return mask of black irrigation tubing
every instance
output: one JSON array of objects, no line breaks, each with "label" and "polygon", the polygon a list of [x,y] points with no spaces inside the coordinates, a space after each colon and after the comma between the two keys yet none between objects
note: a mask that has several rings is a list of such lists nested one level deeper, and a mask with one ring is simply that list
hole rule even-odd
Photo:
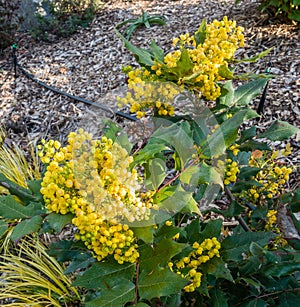
[{"label": "black irrigation tubing", "polygon": [[137,118],[128,114],[119,111],[115,111],[110,108],[103,105],[77,96],[75,96],[60,90],[48,85],[45,83],[37,79],[31,74],[24,69],[20,64],[16,63],[16,65],[20,70],[24,76],[25,76],[39,85],[56,93],[67,97],[74,100],[102,109],[103,111],[111,113],[116,116],[122,117],[128,119],[132,121],[137,121]]}]

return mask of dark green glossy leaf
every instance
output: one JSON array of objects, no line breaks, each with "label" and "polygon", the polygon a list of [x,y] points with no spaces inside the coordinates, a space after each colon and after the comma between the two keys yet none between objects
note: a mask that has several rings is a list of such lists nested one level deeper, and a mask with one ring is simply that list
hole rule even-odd
[{"label": "dark green glossy leaf", "polygon": [[62,228],[66,225],[71,223],[74,216],[75,215],[70,213],[64,215],[55,213],[53,212],[47,216],[47,220],[51,228],[57,232],[61,232]]},{"label": "dark green glossy leaf", "polygon": [[280,121],[281,120],[276,120],[266,131],[258,135],[257,138],[266,138],[272,141],[280,141],[285,140],[293,136],[299,129],[296,127],[286,122]]},{"label": "dark green glossy leaf", "polygon": [[155,297],[168,296],[176,293],[180,291],[188,282],[188,281],[182,278],[177,274],[172,272],[166,268],[161,268],[155,270],[151,272],[141,272],[138,283],[140,298],[150,300]]},{"label": "dark green glossy leaf", "polygon": [[221,245],[221,252],[222,256],[225,261],[238,261],[243,259],[243,253],[249,253],[249,248],[252,242],[255,242],[260,245],[263,246],[267,245],[274,236],[275,235],[270,233],[264,232],[245,232],[247,233],[242,233],[235,235],[229,236],[224,239]]},{"label": "dark green glossy leaf", "polygon": [[250,139],[251,139],[256,136],[256,132],[257,128],[256,126],[253,126],[249,128],[242,131],[241,132],[241,136],[238,142],[240,144],[241,144]]},{"label": "dark green glossy leaf", "polygon": [[212,294],[211,296],[212,306],[215,307],[227,307],[228,305],[227,300],[228,302],[228,300],[223,292],[219,289],[215,287],[214,287],[212,291],[211,290]]},{"label": "dark green glossy leaf", "polygon": [[257,95],[261,93],[263,88],[267,83],[268,79],[264,78],[259,78],[259,79],[251,81],[237,88],[234,94],[234,99],[232,104],[235,104],[239,106],[244,106],[249,104]]},{"label": "dark green glossy leaf", "polygon": [[140,251],[140,271],[147,272],[157,271],[158,269],[163,267],[167,267],[167,264],[173,256],[181,252],[186,246],[186,244],[180,243],[175,242],[172,238],[164,238],[159,241],[160,242],[156,242],[152,245],[154,246],[146,245],[141,246]]},{"label": "dark green glossy leaf", "polygon": [[257,174],[261,169],[256,167],[244,167],[240,169],[240,173],[238,174],[238,178],[241,179],[242,179],[246,180],[251,178]]},{"label": "dark green glossy leaf", "polygon": [[147,227],[133,227],[132,229],[136,238],[142,240],[146,243],[151,243],[153,242],[154,226],[149,226]]},{"label": "dark green glossy leaf", "polygon": [[135,264],[129,263],[122,264],[118,264],[115,260],[111,259],[104,262],[96,262],[87,270],[81,275],[77,277],[73,283],[74,286],[84,287],[88,289],[98,289],[96,288],[108,289],[112,288],[119,283],[120,279],[127,280],[130,284],[130,281],[133,277],[135,270]]},{"label": "dark green glossy leaf", "polygon": [[11,235],[11,239],[14,241],[16,241],[22,237],[28,234],[34,233],[39,231],[40,230],[43,219],[41,216],[35,216],[31,218],[24,220],[14,227],[14,229]]},{"label": "dark green glossy leaf", "polygon": [[1,237],[5,232],[7,230],[9,225],[5,221],[1,220],[0,221],[0,239]]},{"label": "dark green glossy leaf", "polygon": [[92,252],[82,252],[75,255],[72,258],[72,260],[70,264],[69,264],[64,272],[64,274],[69,274],[74,272],[77,270],[81,270],[85,269],[95,262],[96,260],[91,253]]},{"label": "dark green glossy leaf", "polygon": [[126,302],[134,301],[135,295],[135,285],[131,282],[125,279],[120,278],[120,279],[116,277],[117,283],[110,288],[106,288],[101,291],[99,296],[95,299],[91,301],[86,302],[85,305],[87,307],[119,307],[123,306]]},{"label": "dark green glossy leaf", "polygon": [[147,166],[147,169],[148,173],[147,178],[145,182],[146,188],[150,190],[156,190],[162,183],[167,175],[166,170],[166,162],[163,160],[159,158],[155,158],[151,160],[150,160]]},{"label": "dark green glossy leaf", "polygon": [[16,201],[16,200],[13,195],[9,195],[5,196],[1,196],[0,199],[0,214],[2,217],[11,219],[28,218],[32,217],[34,214],[34,206],[25,206]]},{"label": "dark green glossy leaf", "polygon": [[195,37],[196,45],[197,47],[199,44],[203,44],[206,38],[206,19],[203,19],[199,27],[194,36]]}]

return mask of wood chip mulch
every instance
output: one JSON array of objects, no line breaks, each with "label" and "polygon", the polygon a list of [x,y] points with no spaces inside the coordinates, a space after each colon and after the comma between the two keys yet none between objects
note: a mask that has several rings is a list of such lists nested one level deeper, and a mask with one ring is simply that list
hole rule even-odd
[{"label": "wood chip mulch", "polygon": [[[204,17],[209,22],[227,15],[231,19],[235,19],[238,25],[245,27],[246,44],[244,48],[238,51],[237,57],[250,57],[273,46],[270,54],[256,63],[240,65],[239,71],[248,72],[264,73],[269,63],[271,63],[271,73],[276,76],[269,84],[265,110],[257,125],[263,130],[276,119],[284,120],[300,128],[300,92],[299,88],[300,54],[299,26],[293,23],[287,24],[271,18],[257,10],[258,2],[249,0],[242,1],[239,5],[235,5],[233,0],[203,0],[143,1],[137,0],[130,2],[118,0],[106,2],[104,9],[100,11],[87,29],[82,29],[67,39],[54,38],[52,43],[36,42],[26,33],[17,33],[18,62],[29,72],[41,81],[68,93],[97,102],[116,109],[116,95],[125,91],[125,77],[121,70],[122,66],[135,63],[133,56],[128,52],[114,31],[115,26],[126,19],[140,17],[143,10],[150,14],[162,14],[168,19],[165,26],[154,25],[150,29],[140,28],[133,33],[131,42],[140,47],[148,47],[152,38],[165,50],[170,50],[172,38],[186,32],[194,33]],[[9,73],[12,61],[11,51],[9,48],[0,62],[0,67],[4,64],[0,77],[0,125],[6,127],[7,133],[6,143],[15,142],[26,148],[29,141],[35,143],[42,138],[51,137],[62,140],[71,131],[84,124],[94,125],[101,124],[101,120],[107,113],[57,94],[34,83],[20,73],[15,79],[13,72]],[[298,168],[294,176],[293,187],[299,186],[299,165],[300,132],[291,141],[295,151],[288,162]],[[276,142],[276,146],[283,147],[284,143]],[[142,122],[138,127],[147,130]]]}]

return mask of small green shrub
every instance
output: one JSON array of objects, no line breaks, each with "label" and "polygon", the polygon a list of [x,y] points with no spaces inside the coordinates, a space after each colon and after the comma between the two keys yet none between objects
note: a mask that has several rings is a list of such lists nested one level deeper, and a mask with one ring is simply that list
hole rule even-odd
[{"label": "small green shrub", "polygon": [[261,11],[265,11],[267,9],[272,13],[276,15],[281,15],[285,16],[294,21],[299,22],[300,20],[300,12],[299,10],[300,0],[262,0],[260,7]]},{"label": "small green shrub", "polygon": [[19,17],[17,13],[16,13],[21,1],[19,0],[0,0],[0,51],[11,45],[14,39],[14,36],[18,28],[19,21]]},{"label": "small green shrub", "polygon": [[101,1],[97,0],[81,0],[75,1],[65,0],[61,1],[57,0],[45,0],[40,3],[40,5],[35,15],[37,23],[30,31],[32,36],[36,39],[48,41],[51,35],[59,37],[67,37],[76,32],[79,27],[86,28],[93,19],[96,13],[101,7]]},{"label": "small green shrub", "polygon": [[[300,0],[261,0],[261,2],[259,8],[261,12],[267,11],[272,15],[278,16],[285,17],[291,20],[298,22],[300,21],[300,12],[299,10]],[[236,0],[236,4],[241,2],[244,0]]]}]

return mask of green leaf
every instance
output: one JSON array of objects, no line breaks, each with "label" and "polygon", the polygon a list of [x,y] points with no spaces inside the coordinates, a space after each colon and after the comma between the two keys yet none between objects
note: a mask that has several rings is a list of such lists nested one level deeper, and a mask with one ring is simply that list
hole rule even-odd
[{"label": "green leaf", "polygon": [[[172,238],[162,238],[159,242],[155,242],[152,246],[146,244],[140,247],[140,271],[149,273],[150,272],[158,270],[159,268],[166,267],[170,259],[175,255],[181,252],[186,246],[186,244],[180,243],[175,242]],[[166,226],[169,227],[171,226]]]},{"label": "green leaf", "polygon": [[234,91],[233,84],[231,80],[227,80],[222,87],[222,91],[226,90],[226,94],[221,96],[217,99],[217,104],[220,105],[228,106],[228,107],[233,103],[234,99]]},{"label": "green leaf", "polygon": [[263,271],[266,275],[276,277],[280,277],[289,275],[295,273],[295,272],[300,270],[300,262],[290,261],[284,261],[280,263],[272,263],[264,268]]},{"label": "green leaf", "polygon": [[0,220],[0,239],[2,236],[8,228],[9,224],[2,220]]},{"label": "green leaf", "polygon": [[110,288],[106,288],[101,291],[99,296],[95,299],[91,301],[87,301],[84,306],[89,307],[118,307],[122,306],[126,303],[134,300],[135,296],[135,285],[131,282],[125,279],[120,278],[120,279],[116,277],[117,283]]},{"label": "green leaf", "polygon": [[223,292],[219,289],[215,287],[214,287],[212,291],[211,299],[213,307],[224,307],[228,306],[227,300],[228,302],[228,300]]},{"label": "green leaf", "polygon": [[11,219],[28,218],[32,217],[34,214],[34,207],[32,206],[25,206],[16,201],[15,197],[11,195],[6,195],[8,196],[1,196],[0,199],[0,214],[2,217]]},{"label": "green leaf", "polygon": [[194,36],[196,43],[196,48],[199,44],[203,44],[206,38],[206,19],[203,19],[199,27]]},{"label": "green leaf", "polygon": [[242,167],[240,170],[240,174],[239,172],[238,177],[239,179],[243,179],[245,180],[250,179],[258,173],[261,169],[256,167],[250,167],[246,166],[248,167]]},{"label": "green leaf", "polygon": [[81,241],[75,242],[71,240],[62,240],[60,241],[51,243],[51,244],[48,251],[47,252],[50,256],[54,257],[60,262],[70,261],[78,255],[86,251],[86,249],[85,245]]},{"label": "green leaf", "polygon": [[21,201],[26,205],[30,203],[31,202],[38,202],[39,200],[39,198],[32,194],[32,191],[21,186],[6,178],[6,177],[4,174],[0,173],[0,185],[8,189],[11,195],[14,195],[18,197],[20,201]]},{"label": "green leaf", "polygon": [[155,297],[168,296],[176,293],[180,291],[188,282],[188,281],[182,278],[177,274],[172,272],[166,268],[161,268],[153,271],[149,273],[141,272],[138,283],[139,294],[141,299],[145,299],[150,300]]},{"label": "green leaf", "polygon": [[154,228],[153,226],[149,226],[147,227],[133,227],[132,229],[134,232],[135,237],[142,240],[146,243],[152,243],[153,241]]},{"label": "green leaf", "polygon": [[187,49],[183,49],[180,57],[176,64],[176,67],[172,68],[168,68],[168,70],[176,75],[179,79],[182,78],[191,73],[194,66],[193,62],[190,57],[189,53]]},{"label": "green leaf", "polygon": [[73,256],[72,259],[71,263],[69,264],[64,272],[64,274],[69,274],[74,272],[77,270],[82,270],[88,267],[96,261],[91,252],[83,252],[83,251]]},{"label": "green leaf", "polygon": [[244,62],[255,62],[261,58],[264,57],[270,53],[270,51],[274,48],[270,48],[266,50],[265,50],[254,56],[250,58],[246,58],[239,60],[237,60],[235,61],[239,63]]},{"label": "green leaf", "polygon": [[96,288],[108,289],[113,287],[118,284],[120,279],[126,280],[129,282],[133,277],[135,270],[135,264],[129,263],[121,264],[117,263],[114,259],[110,259],[105,262],[96,262],[87,270],[83,274],[78,276],[73,283],[73,287],[74,286],[84,287],[88,289],[98,289]]},{"label": "green leaf", "polygon": [[266,307],[270,305],[268,304],[263,300],[259,298],[255,298],[255,299],[250,300],[246,303],[241,306],[246,307]]},{"label": "green leaf", "polygon": [[256,136],[256,132],[257,128],[256,126],[253,126],[249,128],[242,131],[241,132],[241,136],[238,142],[240,144],[241,144],[250,139],[251,139]]},{"label": "green leaf", "polygon": [[165,161],[159,158],[155,158],[151,160],[150,160],[148,166],[147,164],[147,169],[149,173],[145,182],[146,188],[152,190],[156,190],[162,183],[167,175],[166,170],[166,165]]},{"label": "green leaf", "polygon": [[265,78],[259,78],[259,79],[251,81],[245,84],[238,87],[234,94],[233,104],[235,104],[239,106],[244,106],[249,104],[257,95],[261,93],[262,90],[269,80]]},{"label": "green leaf", "polygon": [[132,148],[132,145],[129,140],[127,134],[118,126],[113,122],[108,120],[105,120],[104,134],[107,138],[112,139],[112,140],[120,145],[127,150],[127,151],[129,154]]},{"label": "green leaf", "polygon": [[229,206],[226,210],[217,210],[215,209],[211,211],[221,214],[225,217],[227,218],[234,217],[238,215],[244,211],[245,209],[246,208],[242,206],[236,201],[232,201]]},{"label": "green leaf", "polygon": [[291,211],[294,213],[300,212],[300,188],[296,189],[293,193],[294,193],[294,195],[289,204]]},{"label": "green leaf", "polygon": [[266,138],[272,141],[276,141],[276,140],[280,141],[285,140],[289,138],[295,134],[299,129],[296,127],[286,122],[278,120],[276,120],[266,131],[258,135],[257,138]]},{"label": "green leaf", "polygon": [[223,241],[221,247],[221,255],[225,261],[238,261],[243,259],[243,253],[248,253],[251,242],[255,242],[260,245],[263,246],[267,245],[274,236],[275,235],[267,232],[248,232],[244,233],[241,233],[234,235],[226,237]]},{"label": "green leaf", "polygon": [[213,156],[220,155],[224,153],[226,147],[230,146],[237,138],[237,131],[240,126],[244,121],[257,117],[258,115],[256,112],[250,109],[243,109],[234,114],[231,118],[222,123],[220,127],[215,130],[213,134],[209,137],[205,143],[203,144],[202,151],[205,156]]},{"label": "green leaf", "polygon": [[46,218],[49,223],[50,227],[59,233],[65,225],[71,223],[74,216],[75,215],[70,213],[65,215],[54,213],[54,212],[50,214]]},{"label": "green leaf", "polygon": [[154,59],[160,63],[163,63],[164,61],[164,53],[163,49],[162,49],[156,44],[154,40],[151,41],[151,46],[150,50],[154,57]]},{"label": "green leaf", "polygon": [[41,226],[43,219],[41,216],[35,216],[31,218],[24,220],[14,227],[14,229],[11,235],[11,240],[16,241],[25,235],[33,233],[38,232],[41,227]]},{"label": "green leaf", "polygon": [[262,150],[262,151],[267,150],[267,151],[271,150],[270,146],[267,143],[259,141],[253,140],[248,140],[239,147],[240,151],[245,151]]},{"label": "green leaf", "polygon": [[226,65],[222,65],[219,69],[218,73],[219,73],[220,76],[228,80],[232,79],[233,77],[233,73]]},{"label": "green leaf", "polygon": [[33,194],[39,201],[43,201],[43,196],[40,191],[41,187],[41,183],[42,181],[41,179],[39,180],[28,180],[26,181],[29,189],[31,190]]},{"label": "green leaf", "polygon": [[120,32],[115,29],[115,31],[119,37],[120,37],[123,42],[125,46],[134,56],[139,64],[143,66],[145,65],[150,67],[154,65],[154,61],[153,61],[151,53],[143,49],[139,48],[136,47],[127,40]]},{"label": "green leaf", "polygon": [[229,269],[228,270],[227,265],[221,258],[217,257],[213,257],[207,262],[201,265],[201,270],[202,270],[204,274],[208,274],[213,275],[216,279],[220,278],[228,280],[232,282],[234,282],[234,281]]}]

